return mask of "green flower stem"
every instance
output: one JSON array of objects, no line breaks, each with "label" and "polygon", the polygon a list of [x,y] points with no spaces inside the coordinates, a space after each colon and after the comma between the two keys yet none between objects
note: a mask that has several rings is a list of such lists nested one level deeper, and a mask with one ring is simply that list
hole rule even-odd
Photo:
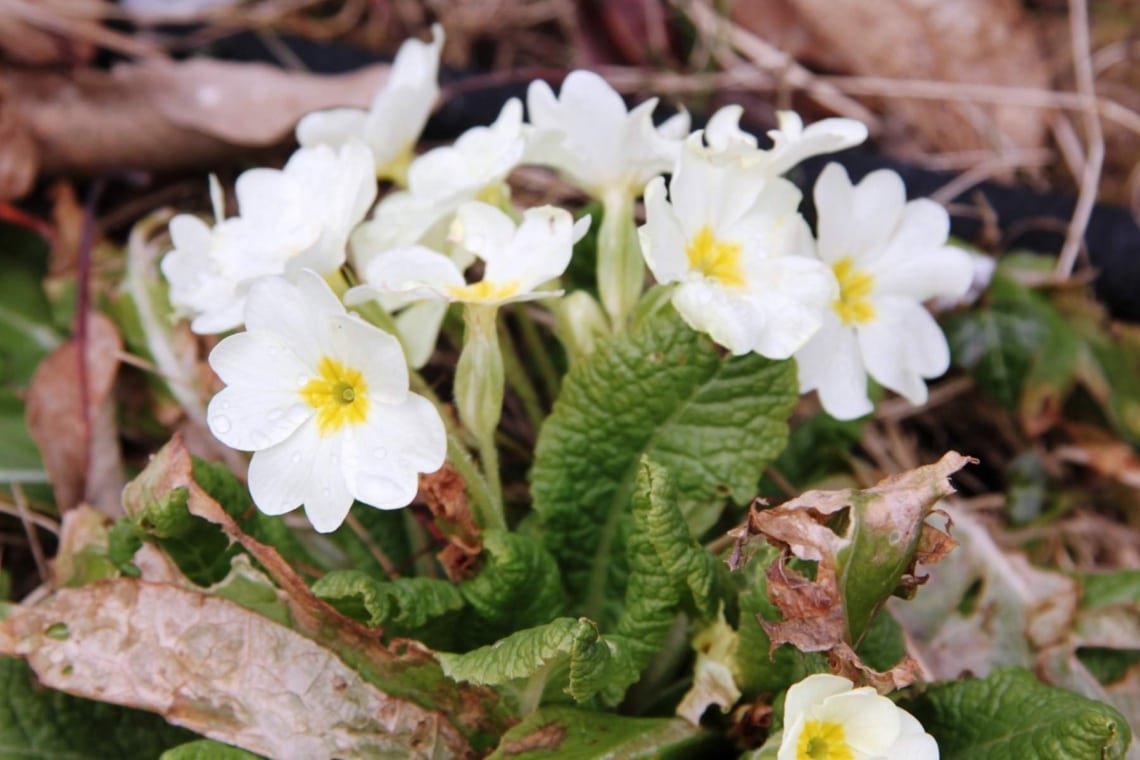
[{"label": "green flower stem", "polygon": [[557,398],[560,390],[561,378],[551,358],[549,348],[543,341],[535,321],[531,315],[526,304],[517,304],[512,311],[519,327],[520,334],[528,356],[532,361],[537,370],[548,400],[552,401]]},{"label": "green flower stem", "polygon": [[506,528],[501,503],[496,503],[493,492],[487,480],[479,470],[464,444],[454,431],[448,431],[447,441],[448,459],[466,483],[472,500],[472,511],[477,523],[482,527]]},{"label": "green flower stem", "polygon": [[640,296],[644,281],[644,264],[641,254],[633,212],[633,198],[627,193],[618,191],[603,197],[603,217],[598,238],[597,283],[601,302],[611,320],[615,332],[620,332],[624,328],[627,317]]},{"label": "green flower stem", "polygon": [[537,432],[545,416],[537,390],[526,371],[509,332],[505,327],[499,326],[499,338],[503,351],[503,358],[506,381],[511,385],[518,394],[522,402],[529,421]]},{"label": "green flower stem", "polygon": [[463,345],[457,365],[454,386],[455,401],[460,421],[476,440],[484,475],[491,493],[491,509],[481,522],[483,528],[506,528],[503,506],[498,454],[495,444],[495,433],[501,417],[505,382],[504,362],[497,327],[497,307],[477,304],[465,304],[464,309],[465,332]]}]

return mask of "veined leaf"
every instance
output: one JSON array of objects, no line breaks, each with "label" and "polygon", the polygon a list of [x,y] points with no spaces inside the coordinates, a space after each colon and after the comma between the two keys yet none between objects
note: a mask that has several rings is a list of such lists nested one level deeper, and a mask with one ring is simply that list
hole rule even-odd
[{"label": "veined leaf", "polygon": [[716,750],[726,751],[718,739],[683,720],[671,718],[636,718],[597,712],[565,706],[550,706],[534,712],[505,734],[497,749],[487,760],[537,760],[557,757],[561,760],[596,760],[600,758],[622,758],[626,760],[679,760],[683,758],[720,757]]},{"label": "veined leaf", "polygon": [[613,634],[629,649],[635,668],[640,671],[660,649],[683,603],[687,603],[701,620],[708,623],[716,619],[720,608],[732,601],[726,589],[730,582],[724,565],[695,542],[677,506],[675,489],[665,469],[644,457],[640,464],[632,500],[632,530],[628,540],[629,581],[626,589],[625,604]]},{"label": "veined leaf", "polygon": [[546,544],[561,566],[573,610],[609,625],[616,618],[626,582],[625,546],[631,523],[628,506],[641,456],[647,456],[668,469],[676,484],[680,508],[697,534],[713,524],[727,499],[743,505],[753,496],[763,468],[779,454],[787,440],[787,418],[799,394],[792,362],[773,362],[754,355],[727,359],[707,337],[689,330],[672,308],[665,308],[638,328],[609,340],[571,367],[553,411],[540,432],[531,479],[535,510],[541,519]]},{"label": "veined leaf", "polygon": [[537,707],[544,695],[549,695],[553,688],[564,692],[580,702],[588,700],[607,688],[616,674],[629,678],[629,670],[611,643],[604,640],[595,623],[586,619],[560,618],[545,625],[519,631],[495,643],[464,654],[439,654],[440,662],[445,674],[454,679],[482,685],[508,686],[518,704],[520,714],[526,715]]},{"label": "veined leaf", "polygon": [[483,534],[485,565],[478,575],[460,585],[460,592],[472,610],[472,618],[461,633],[465,643],[479,645],[488,643],[515,631],[547,623],[563,612],[565,599],[557,564],[538,538],[528,535],[490,529]]},{"label": "veined leaf", "polygon": [[313,593],[327,601],[344,614],[368,625],[381,627],[387,633],[399,636],[414,636],[430,646],[437,646],[438,635],[426,636],[423,628],[442,618],[451,623],[446,627],[454,629],[457,615],[467,604],[457,585],[445,580],[423,577],[402,578],[391,581],[381,581],[356,569],[329,572],[312,586]]},{"label": "veined leaf", "polygon": [[1115,709],[1065,690],[1046,686],[1021,667],[995,670],[985,680],[971,679],[934,685],[906,707],[937,741],[943,760],[1011,760],[1023,758],[1122,758],[1132,736],[1126,721]]}]

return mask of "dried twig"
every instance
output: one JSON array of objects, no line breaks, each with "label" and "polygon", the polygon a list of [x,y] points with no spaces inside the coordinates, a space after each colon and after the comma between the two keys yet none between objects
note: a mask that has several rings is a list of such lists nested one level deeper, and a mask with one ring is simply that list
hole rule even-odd
[{"label": "dried twig", "polygon": [[[1084,170],[1079,179],[1080,184],[1076,207],[1056,267],[1057,274],[1066,277],[1072,273],[1095,202],[1105,155],[1105,145],[1099,115],[1094,107],[1084,110],[1086,135],[1088,145]],[[1070,26],[1077,91],[1092,102],[1096,97],[1089,38],[1087,0],[1070,0]]]}]

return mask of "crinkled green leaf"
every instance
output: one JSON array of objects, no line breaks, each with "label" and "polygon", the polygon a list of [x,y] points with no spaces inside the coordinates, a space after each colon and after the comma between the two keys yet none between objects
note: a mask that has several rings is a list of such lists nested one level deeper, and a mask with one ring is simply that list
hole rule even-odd
[{"label": "crinkled green leaf", "polygon": [[370,626],[378,626],[390,634],[400,636],[414,636],[430,646],[437,646],[437,636],[425,636],[422,629],[434,621],[445,618],[450,628],[454,628],[458,612],[465,608],[466,602],[457,585],[445,580],[423,577],[402,578],[390,581],[381,581],[359,570],[342,570],[328,573],[313,585],[312,590],[319,597],[329,602],[341,612]]},{"label": "crinkled green leaf", "polygon": [[788,493],[784,486],[789,483],[799,491],[814,487],[825,487],[818,484],[825,479],[832,483],[836,476],[850,471],[850,451],[860,441],[865,424],[864,420],[837,420],[826,414],[815,414],[802,421],[791,431],[787,446],[773,464],[771,470],[778,472],[782,479],[779,485],[768,475],[760,482],[759,495],[774,501],[787,499]]},{"label": "crinkled green leaf", "polygon": [[36,684],[30,669],[21,659],[0,656],[0,757],[16,760],[105,760],[109,758],[151,760],[167,749],[193,739],[194,733],[169,725],[158,715],[71,696]]},{"label": "crinkled green leaf", "polygon": [[539,435],[531,477],[534,508],[541,520],[545,541],[561,567],[573,610],[608,624],[617,617],[626,582],[625,546],[631,523],[628,506],[640,459],[644,454],[668,469],[675,481],[682,511],[697,534],[710,527],[728,499],[742,505],[752,498],[764,467],[777,456],[787,442],[787,419],[799,393],[793,363],[769,361],[755,355],[727,358],[708,338],[689,329],[671,307],[664,309],[639,327],[601,344],[595,352],[574,365],[564,380],[562,392]]},{"label": "crinkled green leaf", "polygon": [[496,750],[487,760],[597,760],[601,758],[621,758],[625,760],[679,760],[726,756],[727,749],[717,737],[703,731],[684,720],[673,718],[637,718],[597,712],[566,706],[549,706],[530,714],[505,734]]},{"label": "crinkled green leaf", "polygon": [[614,631],[614,636],[625,641],[636,668],[640,671],[661,648],[683,603],[689,605],[704,622],[716,620],[718,610],[730,601],[727,591],[729,583],[724,565],[695,542],[678,508],[676,493],[669,475],[662,467],[644,457],[639,467],[631,504],[631,530],[627,545],[629,573],[624,606]]},{"label": "crinkled green leaf", "polygon": [[239,554],[233,557],[229,571],[222,580],[208,588],[207,592],[213,595],[225,598],[285,626],[290,625],[291,617],[287,605],[283,599],[283,594],[263,572],[254,566],[252,559],[248,555]]},{"label": "crinkled green leaf", "polygon": [[886,671],[898,664],[907,653],[906,644],[902,628],[887,610],[881,610],[874,618],[856,652],[867,665],[879,671]]},{"label": "crinkled green leaf", "polygon": [[159,760],[259,760],[260,756],[237,747],[207,739],[201,739],[169,749],[160,756]]},{"label": "crinkled green leaf", "polygon": [[1102,758],[1106,760],[1123,757],[1132,736],[1125,719],[1113,708],[1065,690],[1046,686],[1021,667],[995,670],[985,679],[971,679],[934,685],[906,707],[937,741],[943,760],[1019,760],[1065,758]]},{"label": "crinkled green leaf", "polygon": [[555,560],[537,537],[497,530],[488,530],[483,535],[485,565],[475,577],[463,583],[459,587],[473,614],[461,632],[467,645],[483,645],[515,631],[547,623],[563,613],[565,597]]},{"label": "crinkled green leaf", "polygon": [[555,689],[565,692],[580,702],[588,700],[606,689],[616,676],[629,677],[629,669],[619,655],[615,655],[615,647],[603,639],[595,623],[586,619],[560,618],[545,625],[519,631],[490,645],[462,654],[439,654],[440,662],[446,675],[454,679],[482,685],[509,686],[524,715],[534,709],[544,695]]}]

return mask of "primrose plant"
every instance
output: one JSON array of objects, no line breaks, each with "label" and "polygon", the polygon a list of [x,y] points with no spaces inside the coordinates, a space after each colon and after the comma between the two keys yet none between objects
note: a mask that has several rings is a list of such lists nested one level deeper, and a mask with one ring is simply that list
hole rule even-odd
[{"label": "primrose plant", "polygon": [[[854,184],[838,164],[827,165],[814,188],[815,230],[801,214],[802,191],[784,175],[802,160],[860,144],[868,131],[848,118],[808,124],[784,111],[765,145],[740,127],[741,107],[724,107],[695,132],[685,111],[656,125],[652,98],[632,108],[594,72],[574,71],[555,90],[544,81],[531,83],[525,103],[509,101],[496,121],[418,155],[413,148],[439,93],[436,76],[445,35],[437,26],[431,43],[407,42],[369,110],[339,109],[309,114],[297,126],[300,147],[281,169],[251,168],[236,181],[237,215],[225,219],[217,186],[214,220],[181,214],[169,223],[173,248],[162,262],[172,308],[196,333],[222,336],[208,360],[224,386],[208,404],[208,428],[224,445],[250,453],[248,490],[261,513],[280,516],[301,506],[315,531],[336,537],[351,513],[414,507],[421,519],[393,523],[385,547],[418,537],[419,558],[380,578],[353,567],[325,569],[312,588],[317,597],[387,637],[399,634],[429,648],[448,682],[492,688],[515,723],[542,708],[551,722],[621,705],[626,714],[678,711],[693,723],[677,741],[710,736],[709,706],[734,716],[785,691],[782,715],[761,753],[780,758],[938,757],[935,739],[882,693],[914,682],[918,672],[905,656],[871,667],[857,655],[886,596],[915,587],[916,551],[934,529],[925,522],[965,458],[946,460],[866,492],[837,492],[772,510],[753,509],[733,541],[712,544],[733,552],[729,563],[703,546],[746,516],[765,470],[786,447],[790,416],[800,394],[816,391],[824,413],[845,421],[871,414],[879,387],[922,405],[927,382],[948,370],[948,343],[924,302],[964,294],[974,274],[970,256],[947,243],[948,214],[931,200],[909,200],[897,174],[879,170]],[[522,164],[547,167],[582,192],[579,207],[517,206],[506,180]],[[430,549],[463,523],[468,562],[439,576]],[[797,578],[836,614],[806,618],[789,580]],[[445,480],[453,491],[450,517],[421,505]],[[820,503],[848,509],[841,530],[823,528],[830,514]],[[796,557],[819,565],[813,577],[798,575]],[[713,730],[739,720],[712,714]],[[499,734],[471,745],[490,751]],[[701,640],[695,666],[685,652]]]}]

